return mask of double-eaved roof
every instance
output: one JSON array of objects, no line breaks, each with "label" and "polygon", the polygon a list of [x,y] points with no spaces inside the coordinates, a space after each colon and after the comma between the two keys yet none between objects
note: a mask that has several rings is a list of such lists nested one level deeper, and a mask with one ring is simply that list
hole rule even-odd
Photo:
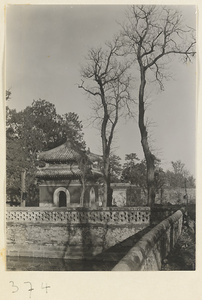
[{"label": "double-eaved roof", "polygon": [[75,179],[81,177],[83,171],[79,167],[78,162],[81,157],[83,152],[88,160],[92,167],[88,171],[88,177],[98,177],[96,178],[103,176],[98,166],[95,168],[93,163],[101,161],[101,156],[96,154],[92,153],[88,150],[84,152],[75,149],[70,141],[67,142],[57,147],[50,150],[39,153],[38,159],[45,162],[49,164],[44,167],[38,169],[36,176],[38,178],[70,178]]},{"label": "double-eaved roof", "polygon": [[[46,167],[38,169],[36,175],[37,178],[46,179],[63,178],[67,178],[76,179],[81,178],[82,174],[82,172],[79,168],[78,166],[73,166],[57,164],[53,164],[55,165],[50,165]],[[99,170],[92,168],[91,170],[90,168],[86,175],[89,178],[98,178],[102,176],[102,174]]]}]

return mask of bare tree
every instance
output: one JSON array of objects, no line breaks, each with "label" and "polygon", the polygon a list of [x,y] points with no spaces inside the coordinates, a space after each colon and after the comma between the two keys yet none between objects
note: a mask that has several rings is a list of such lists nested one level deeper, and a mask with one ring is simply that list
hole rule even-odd
[{"label": "bare tree", "polygon": [[134,62],[137,66],[135,70],[139,70],[139,116],[138,121],[144,155],[146,160],[147,170],[148,202],[149,206],[153,204],[155,200],[155,188],[154,184],[155,162],[155,158],[148,141],[148,132],[145,117],[146,102],[145,91],[147,82],[153,78],[159,85],[162,90],[165,77],[165,68],[169,61],[173,55],[181,55],[185,62],[191,60],[191,57],[195,55],[195,39],[194,30],[187,26],[183,25],[181,14],[177,11],[172,9],[167,6],[151,6],[143,5],[141,6],[133,6],[129,8],[127,19],[127,23],[122,26],[122,36],[126,51],[125,53],[133,56]]},{"label": "bare tree", "polygon": [[81,72],[82,78],[82,84],[78,86],[81,88],[91,96],[93,101],[93,119],[99,126],[101,133],[103,160],[104,190],[104,199],[103,206],[111,206],[112,199],[110,185],[110,152],[115,129],[119,118],[122,114],[124,110],[123,109],[130,99],[129,89],[130,83],[130,77],[127,73],[130,66],[130,62],[123,62],[123,57],[119,56],[119,53],[121,49],[121,45],[119,38],[115,38],[113,42],[105,44],[105,48],[102,47],[97,49],[92,48],[88,54],[86,66],[83,67]]}]

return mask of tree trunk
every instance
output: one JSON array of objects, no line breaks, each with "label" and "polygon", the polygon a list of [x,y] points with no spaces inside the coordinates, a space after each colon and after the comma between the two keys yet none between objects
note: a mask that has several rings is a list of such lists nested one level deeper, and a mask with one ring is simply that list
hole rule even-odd
[{"label": "tree trunk", "polygon": [[82,189],[81,193],[80,202],[81,207],[84,207],[84,199],[86,186],[85,179],[83,178],[81,178],[82,185]]},{"label": "tree trunk", "polygon": [[106,156],[103,157],[104,163],[104,188],[103,203],[103,207],[107,207],[112,205],[112,195],[110,185],[110,165],[109,158],[108,154],[106,158]]},{"label": "tree trunk", "polygon": [[107,207],[111,207],[112,205],[112,192],[113,192],[110,186],[110,177],[109,180],[107,182]]},{"label": "tree trunk", "polygon": [[[155,193],[154,176],[154,163],[150,163],[148,164],[147,165],[147,177],[148,193],[148,204],[149,206],[153,206],[155,202]],[[152,155],[151,152],[150,155]]]},{"label": "tree trunk", "polygon": [[82,186],[82,189],[80,199],[80,203],[81,207],[84,207],[85,203],[84,202],[85,198],[86,184],[86,174],[88,166],[87,165],[86,157],[83,156],[83,152],[81,157],[82,158],[78,160],[79,169],[81,170],[81,177],[80,181]]},{"label": "tree trunk", "polygon": [[109,180],[105,182],[104,183],[104,200],[103,207],[108,207],[112,206],[112,190],[110,186],[110,182]]},{"label": "tree trunk", "polygon": [[146,127],[144,123],[145,108],[144,103],[144,92],[146,83],[145,76],[145,70],[143,66],[141,66],[141,81],[139,91],[139,127],[141,135],[141,142],[143,149],[144,155],[146,160],[147,170],[147,182],[148,196],[148,200],[147,205],[151,206],[154,204],[155,200],[155,194],[154,175],[154,167],[155,169],[154,162],[155,156],[151,153],[148,142],[148,135]]}]

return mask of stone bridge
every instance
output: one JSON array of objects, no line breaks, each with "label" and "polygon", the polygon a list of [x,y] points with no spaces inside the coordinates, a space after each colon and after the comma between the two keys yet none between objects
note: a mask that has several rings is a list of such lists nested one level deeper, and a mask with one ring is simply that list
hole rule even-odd
[{"label": "stone bridge", "polygon": [[173,214],[166,219],[161,222],[153,228],[140,239],[130,250],[118,263],[113,269],[113,271],[142,271],[161,270],[161,265],[163,260],[169,253],[173,248],[181,234],[183,222],[183,211],[179,210]]},{"label": "stone bridge", "polygon": [[8,208],[6,217],[7,227],[7,257],[26,257],[74,259],[96,259],[102,261],[110,260],[114,261],[113,265],[113,271],[132,270],[160,270],[162,260],[172,249],[181,233],[183,218],[183,214],[180,209],[155,226],[150,224],[150,208],[146,207],[102,208],[97,209],[69,208],[53,208],[45,209],[33,207]]}]

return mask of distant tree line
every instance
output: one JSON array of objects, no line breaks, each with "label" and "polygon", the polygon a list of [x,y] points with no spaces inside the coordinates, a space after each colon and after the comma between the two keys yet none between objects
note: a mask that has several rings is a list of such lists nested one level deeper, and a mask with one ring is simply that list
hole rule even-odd
[{"label": "distant tree line", "polygon": [[[111,174],[112,182],[126,182],[141,188],[147,194],[147,169],[145,160],[140,160],[135,152],[130,154],[126,154],[125,158],[125,162],[122,167],[120,162],[121,158],[116,155],[112,155],[110,161],[111,159]],[[193,176],[189,172],[186,168],[184,163],[179,160],[171,162],[171,170],[164,170],[160,165],[160,161],[158,160],[155,165],[154,175],[155,181],[154,179],[155,192],[162,188],[185,188],[183,189],[190,188],[195,188],[195,180]]]}]

